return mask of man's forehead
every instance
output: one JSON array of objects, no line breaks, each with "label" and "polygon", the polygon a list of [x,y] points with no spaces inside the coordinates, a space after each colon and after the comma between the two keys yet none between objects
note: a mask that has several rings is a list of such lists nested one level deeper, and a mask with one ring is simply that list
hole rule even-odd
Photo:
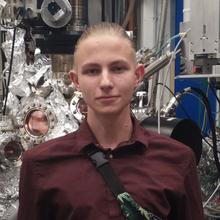
[{"label": "man's forehead", "polygon": [[76,53],[86,55],[91,53],[91,54],[95,55],[98,53],[102,53],[106,51],[110,51],[116,54],[120,51],[124,53],[124,54],[128,53],[133,52],[135,53],[134,49],[129,45],[129,42],[123,39],[116,39],[106,38],[104,39],[100,38],[98,39],[89,39],[81,43],[77,49]]},{"label": "man's forehead", "polygon": [[112,50],[115,54],[116,56],[119,51],[119,50],[123,51],[123,55],[129,54],[134,57],[135,60],[136,58],[135,51],[132,46],[128,39],[121,37],[113,35],[108,35],[105,34],[101,35],[90,36],[87,38],[82,40],[78,45],[75,52],[74,57],[74,62],[76,67],[80,57],[80,60],[82,60],[90,55],[98,55],[100,51],[100,53],[105,52],[104,49],[108,50]]},{"label": "man's forehead", "polygon": [[101,35],[95,35],[90,36],[87,38],[82,40],[79,44],[77,48],[78,49],[79,49],[84,46],[87,47],[92,47],[99,46],[99,45],[104,43],[104,44],[108,43],[108,45],[120,44],[124,44],[132,48],[131,44],[128,39],[115,35],[111,35],[103,34]]}]

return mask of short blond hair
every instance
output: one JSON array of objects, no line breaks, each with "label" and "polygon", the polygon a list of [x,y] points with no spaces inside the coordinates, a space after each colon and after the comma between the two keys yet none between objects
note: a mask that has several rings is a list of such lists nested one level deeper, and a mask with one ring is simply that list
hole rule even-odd
[{"label": "short blond hair", "polygon": [[128,35],[125,30],[119,24],[115,23],[106,22],[103,22],[90,26],[86,29],[78,40],[76,46],[75,44],[74,59],[74,64],[75,66],[76,55],[81,42],[92,36],[99,36],[105,34],[106,34],[119,37],[128,41],[131,47],[131,48],[134,52],[135,55],[135,46],[133,41]]}]

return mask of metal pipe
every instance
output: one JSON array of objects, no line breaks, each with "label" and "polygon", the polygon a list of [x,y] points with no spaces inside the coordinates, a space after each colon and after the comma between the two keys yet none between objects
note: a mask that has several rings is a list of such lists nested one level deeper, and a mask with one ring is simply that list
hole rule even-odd
[{"label": "metal pipe", "polygon": [[190,21],[191,19],[190,12],[191,14],[191,1],[189,0],[184,0],[184,4],[183,15],[183,21],[186,22]]},{"label": "metal pipe", "polygon": [[102,0],[102,21],[105,21],[105,0]]},{"label": "metal pipe", "polygon": [[122,27],[125,28],[126,28],[127,25],[132,15],[132,13],[134,9],[135,4],[135,0],[130,0],[129,5],[129,7],[125,18],[122,24]]},{"label": "metal pipe", "polygon": [[116,3],[115,0],[112,0],[112,22],[115,22],[115,7]]},{"label": "metal pipe", "polygon": [[2,36],[1,25],[0,28],[0,115],[2,115],[3,111],[3,82],[2,84],[3,76],[3,64],[2,60],[3,62],[2,51]]},{"label": "metal pipe", "polygon": [[69,26],[69,30],[71,30],[75,31],[80,32],[85,30],[85,27],[88,22],[87,10],[88,6],[88,0],[71,0],[70,2],[72,6],[72,18]]},{"label": "metal pipe", "polygon": [[[166,16],[167,12],[168,0],[164,0],[162,1],[161,10],[160,23],[157,38],[157,49],[158,49],[163,45],[163,41],[164,37],[165,29]],[[156,111],[156,104],[157,90],[158,92],[157,86],[156,86],[159,80],[159,74],[155,74],[152,79],[152,86],[150,98],[148,109],[149,109],[149,113],[153,113],[153,115]]]}]

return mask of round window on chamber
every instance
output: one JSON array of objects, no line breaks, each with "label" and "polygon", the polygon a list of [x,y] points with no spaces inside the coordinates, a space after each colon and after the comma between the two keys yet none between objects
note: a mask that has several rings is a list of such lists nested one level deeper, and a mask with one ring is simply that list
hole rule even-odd
[{"label": "round window on chamber", "polygon": [[4,148],[4,155],[6,159],[12,162],[17,161],[21,158],[23,151],[24,151],[22,145],[18,142],[14,141],[10,141]]},{"label": "round window on chamber", "polygon": [[49,129],[49,121],[46,114],[43,111],[39,110],[34,110],[30,112],[29,112],[25,120],[25,128],[29,134],[33,135],[34,136],[45,136]]},{"label": "round window on chamber", "polygon": [[78,102],[77,107],[78,110],[81,114],[86,115],[87,113],[87,105],[84,100],[85,99],[80,98]]}]

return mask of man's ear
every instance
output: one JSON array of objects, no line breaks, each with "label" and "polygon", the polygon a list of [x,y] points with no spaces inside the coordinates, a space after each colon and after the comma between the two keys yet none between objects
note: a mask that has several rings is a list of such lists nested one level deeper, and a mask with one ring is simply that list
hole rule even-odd
[{"label": "man's ear", "polygon": [[80,90],[79,84],[78,75],[75,70],[71,70],[69,73],[69,77],[72,82],[73,82],[75,86],[78,91]]},{"label": "man's ear", "polygon": [[137,64],[135,72],[136,78],[136,85],[142,81],[144,77],[145,69],[143,64]]}]

